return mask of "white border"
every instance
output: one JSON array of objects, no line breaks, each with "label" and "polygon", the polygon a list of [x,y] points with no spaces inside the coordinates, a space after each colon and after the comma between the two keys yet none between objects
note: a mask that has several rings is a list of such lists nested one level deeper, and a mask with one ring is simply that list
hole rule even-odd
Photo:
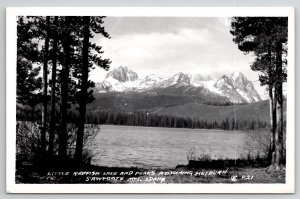
[{"label": "white border", "polygon": [[[6,191],[10,193],[294,193],[295,187],[295,118],[295,52],[295,33],[294,8],[288,7],[213,7],[147,7],[44,7],[11,7],[6,9],[6,95]],[[104,16],[146,16],[159,17],[167,16],[186,17],[221,17],[244,16],[288,16],[289,20],[288,31],[288,76],[287,89],[288,93],[287,106],[287,136],[286,143],[287,147],[286,180],[286,184],[112,184],[15,184],[15,170],[16,138],[15,134],[16,128],[16,45],[17,38],[16,27],[16,17],[22,15],[36,15],[43,16],[47,15],[52,16],[84,15],[95,16],[99,15]]]}]

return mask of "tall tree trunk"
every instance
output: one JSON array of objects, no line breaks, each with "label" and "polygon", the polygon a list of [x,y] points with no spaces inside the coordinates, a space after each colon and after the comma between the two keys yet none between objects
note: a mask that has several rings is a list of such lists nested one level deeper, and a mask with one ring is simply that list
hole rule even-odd
[{"label": "tall tree trunk", "polygon": [[275,141],[277,139],[275,139],[277,124],[277,113],[276,109],[277,101],[275,97],[275,88],[271,87],[271,91],[269,91],[271,103],[270,109],[271,107],[271,124],[272,122],[271,131],[271,163],[274,167],[275,163],[275,156],[276,158],[275,149],[276,144]]},{"label": "tall tree trunk", "polygon": [[53,38],[53,45],[52,64],[52,73],[51,92],[51,118],[49,132],[49,147],[48,152],[51,157],[53,154],[54,143],[55,133],[55,126],[56,122],[55,118],[56,106],[55,108],[56,102],[55,94],[56,86],[56,79],[57,59],[57,55],[58,35],[57,31],[58,25],[58,18],[56,15],[54,19]]},{"label": "tall tree trunk", "polygon": [[89,16],[85,16],[83,20],[84,20],[84,34],[83,45],[82,66],[82,71],[81,88],[79,114],[79,120],[77,136],[75,157],[77,161],[82,162],[83,142],[84,128],[86,111],[86,107],[87,89],[88,78],[89,66],[88,56],[89,54],[89,43],[90,29],[89,31],[90,23],[90,18]]},{"label": "tall tree trunk", "polygon": [[65,52],[64,64],[62,65],[61,76],[62,80],[61,85],[61,121],[59,139],[59,156],[63,161],[67,156],[67,120],[68,100],[68,89],[69,77],[70,57],[70,41],[71,37],[70,32],[71,34],[70,27],[70,17],[66,16],[68,17],[65,17],[65,29],[64,34],[65,32],[64,41],[64,54]]},{"label": "tall tree trunk", "polygon": [[272,104],[273,106],[272,91],[272,85],[269,84],[268,88],[269,90],[269,94],[270,100],[269,98],[269,103],[270,111],[269,109],[270,115],[270,121],[271,131],[270,140],[269,149],[268,158],[271,164],[272,164],[272,160],[273,148],[273,141],[274,143],[273,134],[273,114],[272,110],[273,110]]},{"label": "tall tree trunk", "polygon": [[49,43],[49,34],[50,18],[48,15],[46,18],[46,26],[45,41],[44,50],[43,77],[43,103],[42,122],[41,141],[41,151],[43,158],[46,152],[46,137],[47,119],[47,92],[48,82],[47,78],[48,72],[48,61]]},{"label": "tall tree trunk", "polygon": [[271,50],[271,46],[268,46],[268,70],[269,82],[268,86],[269,88],[270,106],[270,120],[271,128],[270,145],[269,156],[271,165],[275,165],[275,133],[277,124],[276,121],[276,107],[275,90],[274,86],[273,69],[272,54]]},{"label": "tall tree trunk", "polygon": [[280,164],[282,164],[283,158],[283,147],[282,149],[283,143],[283,101],[282,84],[283,80],[282,59],[282,44],[279,42],[276,47],[276,73],[277,79],[276,77],[275,92],[275,97],[277,101],[277,121],[277,125],[275,139],[275,144],[276,144],[275,148],[276,156],[275,163],[276,169],[280,169]]}]

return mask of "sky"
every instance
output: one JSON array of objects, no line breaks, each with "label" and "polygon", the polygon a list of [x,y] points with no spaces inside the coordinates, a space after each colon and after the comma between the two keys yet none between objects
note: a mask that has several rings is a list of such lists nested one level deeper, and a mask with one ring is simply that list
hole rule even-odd
[{"label": "sky", "polygon": [[[92,41],[102,46],[103,52],[103,58],[109,58],[112,62],[110,70],[122,66],[126,66],[137,73],[140,78],[150,74],[174,74],[180,72],[192,74],[198,74],[209,75],[216,79],[224,74],[230,74],[236,71],[242,72],[250,81],[255,81],[254,83],[259,93],[263,94],[265,88],[259,88],[258,73],[251,70],[250,66],[254,59],[253,55],[243,53],[232,40],[233,38],[229,31],[231,30],[230,24],[231,18],[179,17],[108,17],[104,19],[104,25],[106,30],[110,35],[110,39],[104,38],[100,35],[95,35]],[[100,68],[96,68],[90,72],[90,79],[96,82],[103,81],[107,72]]]}]

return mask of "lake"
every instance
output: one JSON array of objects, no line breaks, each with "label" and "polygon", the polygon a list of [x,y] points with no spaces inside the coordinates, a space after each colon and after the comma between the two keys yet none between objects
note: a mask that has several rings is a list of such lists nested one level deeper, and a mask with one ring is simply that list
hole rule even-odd
[{"label": "lake", "polygon": [[101,166],[122,167],[155,168],[173,168],[180,164],[184,165],[188,163],[187,156],[188,153],[193,147],[196,151],[196,155],[204,154],[208,154],[213,158],[239,158],[242,154],[246,155],[250,149],[251,151],[256,150],[247,144],[249,137],[246,132],[236,131],[213,130],[201,129],[167,128],[153,127],[119,126],[111,125],[101,125],[100,130],[97,134],[94,141],[89,147],[95,155],[92,160],[92,164]]}]

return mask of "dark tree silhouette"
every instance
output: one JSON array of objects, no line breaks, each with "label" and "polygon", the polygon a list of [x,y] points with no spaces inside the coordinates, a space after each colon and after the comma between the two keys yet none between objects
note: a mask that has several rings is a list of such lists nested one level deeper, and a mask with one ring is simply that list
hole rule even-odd
[{"label": "dark tree silhouette", "polygon": [[[83,142],[84,132],[84,127],[86,115],[86,104],[90,102],[95,99],[91,97],[92,93],[92,89],[88,94],[88,88],[94,85],[94,83],[88,80],[88,76],[90,68],[95,64],[95,65],[107,70],[109,68],[110,60],[104,59],[100,56],[103,52],[100,45],[95,44],[90,44],[89,38],[92,38],[94,33],[99,34],[109,39],[109,36],[102,25],[103,23],[103,17],[91,17],[87,16],[82,18],[83,24],[83,35],[82,54],[82,58],[81,71],[79,71],[81,75],[80,81],[81,83],[79,103],[79,118],[77,135],[76,146],[76,150],[75,157],[78,162],[82,161]],[[90,53],[89,48],[91,48],[97,52],[96,56]],[[81,21],[81,18],[78,20]]]},{"label": "dark tree silhouette", "polygon": [[83,45],[82,66],[81,89],[79,105],[79,120],[77,136],[76,145],[76,151],[75,158],[79,161],[83,160],[82,159],[83,142],[84,126],[85,122],[86,106],[87,86],[88,80],[89,60],[88,59],[89,51],[89,47],[90,27],[90,18],[91,17],[87,16],[83,18],[83,25],[84,23],[83,34],[84,38],[83,39]]},{"label": "dark tree silhouette", "polygon": [[49,131],[49,147],[48,152],[50,156],[53,155],[54,142],[55,134],[56,119],[55,115],[56,109],[56,84],[57,62],[58,44],[58,28],[59,30],[58,23],[58,16],[54,16],[54,21],[52,29],[53,42],[52,57],[52,69],[51,88],[51,117]]},{"label": "dark tree silhouette", "polygon": [[283,60],[283,54],[286,53],[283,47],[287,41],[287,17],[235,17],[232,21],[232,28],[231,33],[234,37],[233,41],[238,44],[238,48],[246,53],[253,52],[256,57],[255,61],[251,67],[254,71],[259,71],[263,73],[260,77],[261,84],[268,86],[271,104],[271,117],[272,129],[270,145],[270,150],[272,151],[271,166],[280,169],[280,164],[283,163],[283,102],[282,85],[286,80],[286,65]]},{"label": "dark tree silhouette", "polygon": [[43,105],[42,120],[41,139],[41,152],[43,156],[46,154],[46,139],[47,121],[47,114],[48,98],[47,100],[48,94],[48,77],[47,79],[48,73],[48,64],[49,44],[49,38],[50,30],[49,32],[50,22],[50,17],[48,16],[46,17],[45,36],[45,40],[44,49],[43,56],[44,54],[43,63]]},{"label": "dark tree silhouette", "polygon": [[68,91],[69,77],[71,50],[70,44],[71,38],[71,17],[67,16],[65,17],[64,30],[64,41],[63,45],[64,51],[64,62],[62,66],[61,75],[61,119],[60,124],[59,145],[59,155],[62,160],[66,159],[67,153],[67,120],[68,114],[67,116],[68,104]]},{"label": "dark tree silhouette", "polygon": [[40,94],[40,90],[42,86],[42,78],[38,76],[41,68],[33,65],[40,62],[40,52],[38,49],[38,42],[34,39],[38,37],[38,32],[35,27],[35,22],[33,18],[25,17],[18,17],[17,30],[17,103],[20,105],[26,105],[33,106],[38,103],[38,97]]}]

